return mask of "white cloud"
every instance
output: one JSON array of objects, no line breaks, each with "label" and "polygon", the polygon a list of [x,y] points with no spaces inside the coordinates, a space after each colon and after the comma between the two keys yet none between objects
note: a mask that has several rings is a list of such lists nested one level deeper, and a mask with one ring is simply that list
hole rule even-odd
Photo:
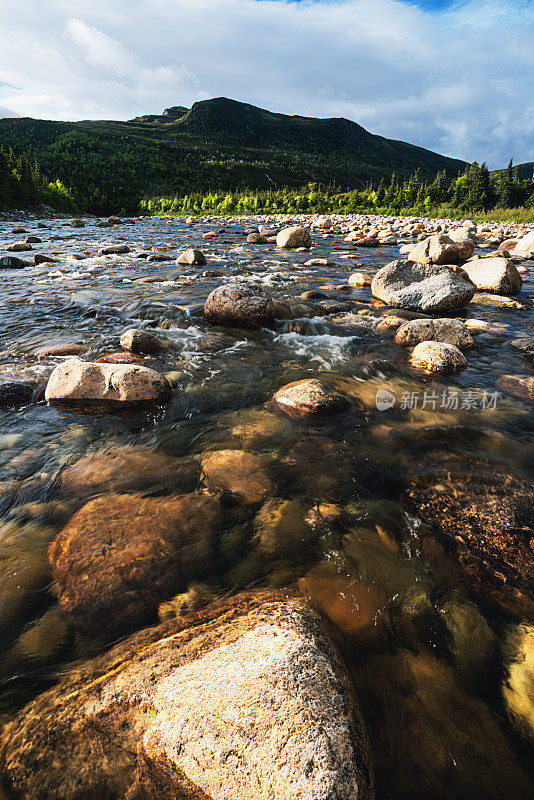
[{"label": "white cloud", "polygon": [[0,106],[0,118],[11,118],[19,116],[17,113],[10,109],[6,107],[2,106]]},{"label": "white cloud", "polygon": [[78,51],[79,56],[85,60],[89,67],[96,67],[123,77],[127,77],[137,70],[136,59],[120,43],[96,28],[88,25],[80,19],[72,18],[67,21],[66,29]]},{"label": "white cloud", "polygon": [[517,162],[531,160],[534,135],[534,47],[534,4],[528,0],[473,0],[459,3],[441,14],[430,14],[399,0],[346,0],[342,2],[285,2],[281,0],[123,0],[2,0],[0,11],[0,75],[0,101],[19,114],[56,119],[127,118],[144,113],[156,113],[169,105],[190,105],[194,100],[223,95],[287,113],[348,117],[385,136],[402,139],[461,158],[487,160],[492,167],[504,164],[512,154]]}]

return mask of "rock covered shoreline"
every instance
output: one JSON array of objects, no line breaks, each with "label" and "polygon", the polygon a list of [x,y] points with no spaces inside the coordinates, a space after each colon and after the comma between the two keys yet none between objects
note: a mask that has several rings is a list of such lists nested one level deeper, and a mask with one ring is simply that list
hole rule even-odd
[{"label": "rock covered shoreline", "polygon": [[[530,309],[522,287],[534,264],[534,228],[335,215],[324,217],[168,220],[193,234],[192,246],[180,253],[165,243],[140,248],[136,238],[145,221],[112,218],[103,225],[124,232],[120,242],[101,240],[95,257],[146,267],[138,288],[170,283],[165,271],[150,275],[150,267],[214,282],[203,302],[188,310],[187,328],[203,324],[212,343],[215,364],[225,345],[273,332],[303,340],[321,323],[337,330],[365,323],[379,357],[381,345],[399,353],[400,375],[384,381],[395,365],[382,363],[374,380],[352,381],[318,369],[288,381],[290,369],[275,373],[259,407],[243,408],[224,436],[187,455],[156,453],[137,444],[82,453],[54,475],[51,497],[63,505],[46,543],[47,579],[51,579],[62,623],[77,637],[104,631],[130,631],[171,615],[171,620],[135,634],[34,700],[4,730],[0,752],[0,785],[7,798],[174,797],[372,798],[374,793],[373,760],[384,770],[384,751],[372,755],[359,705],[368,706],[369,668],[346,667],[333,642],[344,631],[353,643],[341,639],[345,659],[352,647],[368,648],[383,619],[401,614],[382,583],[388,567],[372,582],[360,566],[360,579],[343,581],[328,559],[343,540],[347,558],[366,563],[361,541],[346,542],[351,514],[348,491],[328,478],[338,468],[357,481],[357,452],[317,433],[321,427],[370,431],[379,448],[403,432],[372,422],[375,390],[420,380],[441,382],[466,372],[498,325],[479,317],[486,304],[503,304],[507,314]],[[417,549],[433,567],[507,619],[533,625],[531,588],[534,570],[529,523],[533,499],[526,484],[478,456],[466,467],[453,450],[437,465],[422,457],[403,478],[402,501],[423,526],[417,533]],[[187,394],[187,384],[172,364],[175,355],[172,317],[152,325],[116,329],[120,349],[95,355],[79,341],[41,344],[33,357],[44,366],[45,382],[11,379],[0,384],[4,409],[48,405],[49,413],[95,416],[153,409],[164,415]],[[346,269],[346,280],[312,286],[297,295],[224,275],[224,259],[213,265],[210,248],[225,240],[229,225],[251,254],[290,253],[289,276],[304,269]],[[432,614],[423,596],[402,610],[402,651],[397,655],[374,654],[402,696],[404,670],[422,687],[425,676],[442,676],[445,702],[468,702],[456,678],[425,654],[409,652],[418,614]],[[234,556],[243,547],[252,585],[260,562],[273,563],[271,581],[291,589],[287,596],[255,591],[213,605],[212,571],[222,552],[234,571],[229,587],[239,586]],[[473,710],[503,764],[485,777],[485,792],[493,780],[496,794],[509,781],[518,797],[528,797],[528,779],[482,701]],[[503,392],[521,409],[534,399],[531,357],[534,339],[524,335],[510,341],[525,370],[499,376]],[[407,531],[370,514],[373,546],[396,559],[407,545]],[[35,267],[72,268],[92,256],[93,248],[71,261],[62,253],[40,253],[42,242],[22,242],[20,276],[32,248]],[[379,267],[349,263],[385,247],[398,249],[398,257]],[[518,690],[508,688],[511,717],[530,731],[528,705],[518,703]],[[307,550],[300,573],[290,567]],[[311,452],[300,451],[311,430]],[[375,701],[389,708],[379,689]],[[417,701],[431,714],[427,698]],[[430,416],[422,430],[432,432]]]}]

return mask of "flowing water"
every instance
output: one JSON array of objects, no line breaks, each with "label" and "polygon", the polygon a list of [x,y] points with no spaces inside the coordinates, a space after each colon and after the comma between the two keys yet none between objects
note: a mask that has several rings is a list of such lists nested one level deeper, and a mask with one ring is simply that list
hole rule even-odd
[{"label": "flowing water", "polygon": [[[64,220],[50,219],[44,231],[25,219],[25,230],[42,238],[34,252],[84,257],[2,272],[0,315],[0,380],[23,376],[42,383],[62,357],[37,358],[33,351],[47,344],[83,344],[83,359],[94,360],[119,350],[119,335],[129,327],[152,329],[170,345],[162,355],[144,357],[143,363],[167,375],[174,386],[170,404],[149,412],[115,413],[53,407],[41,402],[0,410],[0,717],[5,719],[75,666],[132,629],[157,621],[156,611],[127,624],[75,633],[59,613],[46,550],[74,512],[88,500],[61,488],[61,474],[88,453],[115,452],[126,473],[132,453],[154,453],[154,469],[163,455],[194,465],[214,451],[242,450],[265,457],[274,476],[271,497],[260,511],[224,496],[225,524],[217,533],[215,557],[194,575],[195,597],[218,598],[249,587],[274,586],[308,594],[330,619],[332,631],[349,664],[373,746],[379,799],[532,797],[532,743],[534,735],[532,592],[518,562],[515,582],[510,557],[501,571],[492,544],[491,518],[509,512],[524,533],[534,460],[532,405],[502,389],[502,375],[532,375],[532,366],[509,342],[532,332],[528,298],[534,294],[533,278],[525,274],[520,308],[474,303],[458,316],[487,322],[468,355],[468,368],[455,377],[437,380],[409,370],[406,349],[396,345],[391,334],[374,329],[384,309],[371,299],[370,288],[340,288],[355,269],[371,273],[398,256],[398,246],[355,250],[348,259],[334,253],[348,250],[341,236],[316,236],[312,253],[282,252],[273,245],[246,245],[245,221],[216,221],[219,237],[204,243],[201,237],[215,222],[187,226],[183,220],[140,220],[133,226],[69,228]],[[266,287],[277,298],[303,304],[302,316],[256,331],[214,326],[203,321],[202,306],[210,290],[230,280]],[[351,411],[311,422],[286,418],[267,404],[274,391],[288,382],[315,376],[358,401]],[[135,256],[160,245],[173,257],[188,247],[201,245],[209,260],[206,267],[179,267],[172,261],[151,263]],[[475,543],[463,531],[486,500],[490,512]],[[122,256],[94,255],[103,244],[127,241],[133,252]],[[149,490],[140,475],[138,491],[166,497],[172,491],[161,476]],[[24,238],[11,232],[14,222],[0,221],[0,246]],[[411,488],[423,474],[437,476],[423,487],[425,513]],[[375,402],[378,389],[395,394],[395,407],[381,411]],[[328,294],[329,310],[317,298],[298,300],[309,289]],[[92,491],[113,501],[112,481]],[[306,259],[329,257],[333,264],[305,266]],[[469,485],[475,475],[476,500],[470,512]],[[451,496],[461,481],[462,498],[451,507]],[[427,494],[429,485],[439,493],[437,502]],[[441,510],[448,525],[438,533]],[[172,606],[162,606],[160,614],[174,613]],[[202,477],[193,488],[203,490]]]}]

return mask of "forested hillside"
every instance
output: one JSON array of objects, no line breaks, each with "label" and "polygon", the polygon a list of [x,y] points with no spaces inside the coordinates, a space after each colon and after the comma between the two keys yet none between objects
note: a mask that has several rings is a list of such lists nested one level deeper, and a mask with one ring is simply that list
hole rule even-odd
[{"label": "forested hillside", "polygon": [[463,162],[441,156],[425,149],[373,135],[357,124],[344,119],[317,119],[276,114],[242,103],[221,98],[197,103],[186,114],[146,117],[128,122],[99,121],[57,122],[25,118],[0,120],[0,143],[39,165],[43,174],[57,178],[70,188],[80,208],[97,213],[117,211],[134,212],[142,197],[220,190],[265,189],[272,187],[302,187],[310,182],[344,190],[363,188],[369,182],[379,183],[381,178],[389,180],[393,172],[402,180],[418,170],[424,179],[433,179],[438,171],[444,170],[449,177],[455,177],[466,166]]},{"label": "forested hillside", "polygon": [[0,209],[22,208],[45,204],[49,205],[58,211],[77,212],[77,206],[67,187],[58,180],[50,182],[45,178],[38,163],[23,156],[17,155],[10,149],[0,146]]}]

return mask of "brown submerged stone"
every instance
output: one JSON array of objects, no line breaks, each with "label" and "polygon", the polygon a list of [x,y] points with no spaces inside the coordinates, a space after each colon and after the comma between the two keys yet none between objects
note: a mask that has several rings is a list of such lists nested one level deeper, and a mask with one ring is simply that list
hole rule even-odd
[{"label": "brown submerged stone", "polygon": [[178,620],[169,621],[129,637],[107,653],[64,677],[58,686],[36,698],[5,728],[0,741],[0,794],[4,788],[11,800],[162,800],[267,800],[315,800],[326,797],[341,800],[373,800],[374,781],[367,735],[344,664],[328,636],[319,616],[300,599],[287,598],[276,592],[260,592],[255,595],[245,593]]},{"label": "brown submerged stone", "polygon": [[59,343],[57,344],[45,345],[33,351],[33,355],[40,358],[59,356],[78,355],[82,353],[86,348],[82,345],[74,343]]},{"label": "brown submerged stone", "polygon": [[244,503],[251,505],[258,505],[274,492],[274,486],[273,463],[269,457],[261,454],[239,450],[219,450],[207,454],[202,461],[202,468],[205,481],[209,488],[233,495]]},{"label": "brown submerged stone", "polygon": [[184,582],[196,576],[210,558],[212,539],[219,522],[220,508],[215,498],[194,494],[166,497],[145,497],[129,494],[109,494],[90,501],[76,513],[51,544],[48,553],[61,609],[78,629],[116,629],[149,618],[163,598],[176,592]]},{"label": "brown submerged stone", "polygon": [[506,797],[516,800],[529,800],[532,796],[532,784],[520,765],[510,742],[487,705],[476,694],[466,692],[450,664],[427,653],[413,653],[402,650],[394,654],[375,654],[354,667],[354,676],[361,704],[367,721],[375,758],[378,796],[398,800],[500,800]]},{"label": "brown submerged stone", "polygon": [[403,496],[408,510],[429,525],[459,562],[467,592],[473,593],[482,604],[496,605],[506,612],[516,615],[526,614],[534,620],[534,601],[532,597],[532,588],[534,584],[534,533],[532,527],[534,516],[534,496],[529,485],[484,462],[464,462],[453,459],[439,465],[432,465],[411,479]]},{"label": "brown submerged stone", "polygon": [[87,496],[104,492],[122,492],[136,490],[171,488],[176,492],[185,492],[192,491],[198,483],[200,471],[196,463],[168,456],[163,453],[139,446],[127,445],[93,453],[88,453],[60,474],[58,482],[63,493],[81,496]]}]

